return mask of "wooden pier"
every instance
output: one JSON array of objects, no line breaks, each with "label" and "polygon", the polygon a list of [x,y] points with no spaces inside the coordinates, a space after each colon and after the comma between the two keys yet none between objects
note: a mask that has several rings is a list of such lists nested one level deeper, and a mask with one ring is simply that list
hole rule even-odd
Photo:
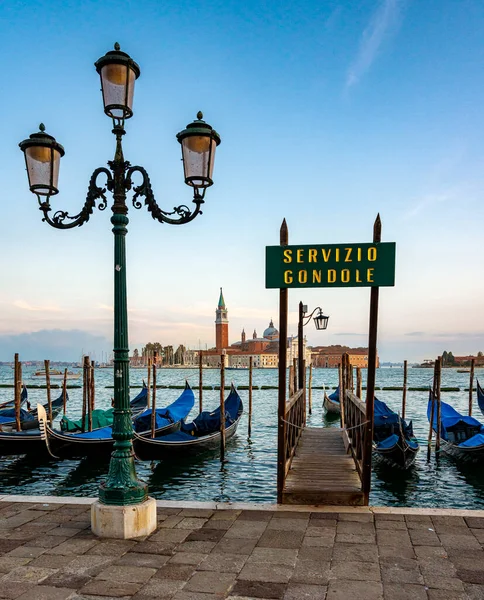
[{"label": "wooden pier", "polygon": [[348,453],[345,444],[346,433],[341,428],[309,428],[305,427],[301,435],[291,465],[286,477],[282,493],[282,504],[343,505],[364,505],[364,494],[362,490],[361,480],[352,455]]}]

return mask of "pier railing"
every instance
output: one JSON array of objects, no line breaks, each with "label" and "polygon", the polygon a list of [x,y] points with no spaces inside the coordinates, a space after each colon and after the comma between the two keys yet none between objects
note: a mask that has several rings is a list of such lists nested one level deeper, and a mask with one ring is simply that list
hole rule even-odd
[{"label": "pier railing", "polygon": [[290,397],[286,404],[284,419],[285,423],[284,442],[284,476],[286,476],[290,468],[305,422],[305,389],[299,389]]},{"label": "pier railing", "polygon": [[365,441],[367,433],[366,410],[366,405],[354,394],[351,391],[347,390],[344,397],[344,438],[346,447],[351,453],[354,459],[356,467],[362,481],[364,478],[364,465],[363,461],[364,453]]}]

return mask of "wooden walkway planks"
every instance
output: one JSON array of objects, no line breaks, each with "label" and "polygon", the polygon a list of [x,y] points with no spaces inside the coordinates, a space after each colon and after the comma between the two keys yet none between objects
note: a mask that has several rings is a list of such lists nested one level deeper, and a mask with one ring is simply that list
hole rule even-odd
[{"label": "wooden walkway planks", "polygon": [[364,496],[361,490],[361,481],[351,455],[346,453],[343,437],[343,430],[336,428],[311,428],[305,427],[303,431],[290,469],[286,478],[282,496],[282,504],[364,505]]}]

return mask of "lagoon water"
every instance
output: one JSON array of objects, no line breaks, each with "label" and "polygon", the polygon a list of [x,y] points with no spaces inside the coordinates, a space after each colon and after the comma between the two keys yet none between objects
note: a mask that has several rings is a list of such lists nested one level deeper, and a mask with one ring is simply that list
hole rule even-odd
[{"label": "lagoon water", "polygon": [[[168,459],[158,463],[136,461],[138,476],[148,482],[151,496],[170,500],[276,502],[277,390],[254,389],[252,435],[249,440],[247,434],[247,410],[240,423],[236,436],[228,443],[226,453],[227,462],[221,467],[217,453],[207,453],[194,457]],[[484,469],[480,466],[464,466],[443,454],[437,462],[434,453],[429,464],[426,460],[426,443],[428,432],[426,413],[428,394],[424,392],[408,391],[406,417],[413,419],[415,433],[422,445],[415,466],[406,472],[375,467],[373,471],[371,505],[458,508],[484,508]],[[70,460],[66,461],[28,459],[24,457],[0,457],[0,494],[96,496],[99,483],[107,473],[107,461]],[[453,369],[443,369],[442,386],[461,388],[460,392],[442,393],[442,399],[467,414],[469,375],[458,373]],[[198,369],[158,369],[157,385],[182,385],[186,378],[192,386],[198,386]],[[109,408],[113,390],[106,387],[113,384],[113,369],[96,369],[96,408]],[[382,368],[377,370],[377,387],[402,386],[403,368]],[[313,389],[313,412],[308,421],[310,427],[335,426],[325,420],[322,406],[323,390]],[[313,386],[337,386],[338,374],[335,369],[313,369]],[[408,386],[421,387],[431,384],[432,369],[409,369]],[[258,369],[253,372],[253,386],[277,386],[277,370]],[[81,414],[82,389],[69,389],[68,415],[79,418]],[[400,411],[402,391],[377,391],[377,396],[396,411]],[[226,374],[226,385],[232,380],[237,385],[248,385],[248,370],[228,370]],[[157,389],[157,406],[169,404],[180,394],[180,390]],[[203,390],[204,409],[214,409],[219,403],[219,390]],[[220,375],[217,369],[204,370],[204,385],[218,385]],[[46,403],[46,390],[29,388],[29,401]],[[13,383],[13,372],[10,367],[0,367],[0,383]],[[130,385],[141,385],[146,370],[132,369]],[[31,378],[34,368],[24,367],[23,374],[26,385],[45,382]],[[12,399],[13,389],[2,388],[0,392],[0,402]],[[248,391],[239,390],[246,410],[248,402]],[[484,421],[474,397],[474,416]],[[194,390],[196,401],[191,417],[195,417],[198,407],[198,390]],[[484,370],[477,369],[475,374],[484,381]],[[56,398],[61,390],[52,390],[52,399]],[[82,384],[81,378],[68,383]],[[140,390],[132,389],[133,397]]]}]

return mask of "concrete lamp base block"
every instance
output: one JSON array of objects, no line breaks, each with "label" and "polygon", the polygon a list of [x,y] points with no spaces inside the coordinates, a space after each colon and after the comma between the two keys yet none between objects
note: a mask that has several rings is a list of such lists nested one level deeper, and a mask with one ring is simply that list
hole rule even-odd
[{"label": "concrete lamp base block", "polygon": [[123,506],[116,506],[103,504],[98,501],[91,505],[91,524],[92,532],[99,537],[105,538],[128,539],[140,537],[148,535],[155,531],[157,525],[156,506],[156,502],[154,498],[149,498],[140,504]]}]

